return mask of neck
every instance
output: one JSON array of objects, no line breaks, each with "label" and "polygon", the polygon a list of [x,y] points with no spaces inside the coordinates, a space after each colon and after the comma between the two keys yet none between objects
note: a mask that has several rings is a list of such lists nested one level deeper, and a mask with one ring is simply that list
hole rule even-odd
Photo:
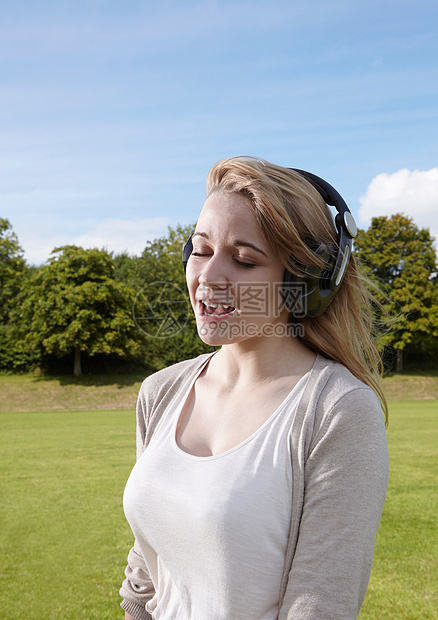
[{"label": "neck", "polygon": [[242,386],[273,380],[288,376],[301,376],[311,369],[315,359],[315,354],[301,343],[297,338],[274,338],[264,339],[256,344],[245,342],[228,345],[224,345],[214,357],[214,366],[217,370],[224,384],[234,386],[238,384]]}]

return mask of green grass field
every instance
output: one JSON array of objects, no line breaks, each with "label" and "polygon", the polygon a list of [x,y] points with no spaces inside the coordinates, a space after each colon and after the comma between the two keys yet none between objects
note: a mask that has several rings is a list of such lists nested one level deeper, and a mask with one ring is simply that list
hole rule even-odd
[{"label": "green grass field", "polygon": [[[0,544],[1,566],[0,616],[3,620],[122,619],[118,593],[132,536],[123,514],[122,503],[123,488],[134,461],[135,423],[133,410],[120,410],[9,412],[4,398],[0,415],[2,446],[0,459],[1,487],[1,527]],[[387,501],[376,544],[374,565],[367,597],[360,616],[361,620],[381,619],[414,620],[438,618],[437,539],[436,514],[438,400],[391,403],[388,436],[391,460],[391,475]]]},{"label": "green grass field", "polygon": [[390,482],[384,511],[376,542],[373,569],[368,591],[360,616],[360,620],[382,619],[401,620],[438,619],[438,530],[437,526],[438,452],[438,401],[428,402],[416,402],[394,403],[390,406],[390,425],[388,431],[388,440],[390,455]]},{"label": "green grass field", "polygon": [[135,422],[132,411],[85,411],[81,412],[1,414],[2,445],[1,466],[1,572],[0,617],[4,620],[112,619],[123,617],[118,592],[132,536],[123,514],[122,503],[123,488],[134,461]]}]

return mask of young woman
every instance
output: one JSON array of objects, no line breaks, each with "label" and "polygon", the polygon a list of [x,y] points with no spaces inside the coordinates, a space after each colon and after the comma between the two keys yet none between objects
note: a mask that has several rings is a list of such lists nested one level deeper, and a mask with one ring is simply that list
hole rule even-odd
[{"label": "young woman", "polygon": [[[187,284],[201,340],[221,349],[163,370],[146,379],[139,394],[137,417],[137,461],[127,484],[124,497],[125,513],[135,536],[121,592],[126,619],[195,620],[351,620],[359,614],[369,580],[375,537],[386,493],[388,469],[383,396],[378,385],[379,356],[372,339],[370,299],[349,253],[356,226],[337,191],[317,177],[250,158],[233,158],[214,165],[207,179],[207,198],[185,252]],[[332,197],[338,211],[336,225],[324,199]]]}]

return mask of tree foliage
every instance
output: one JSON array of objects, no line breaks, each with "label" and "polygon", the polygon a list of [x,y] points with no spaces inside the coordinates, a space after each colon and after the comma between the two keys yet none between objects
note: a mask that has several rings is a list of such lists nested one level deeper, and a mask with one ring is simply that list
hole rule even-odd
[{"label": "tree foliage", "polygon": [[11,305],[19,292],[21,279],[26,270],[26,265],[23,256],[23,251],[19,244],[17,236],[12,230],[10,223],[7,219],[0,218],[0,324],[4,324],[8,322]]},{"label": "tree foliage", "polygon": [[31,349],[37,348],[43,354],[62,356],[71,352],[75,353],[75,374],[81,374],[80,354],[85,351],[90,357],[99,353],[123,355],[135,353],[138,347],[131,311],[133,292],[124,284],[115,280],[113,259],[106,251],[96,249],[86,250],[72,245],[55,249],[49,262],[34,272],[29,283],[29,291],[21,307],[21,313],[26,326],[25,345]]},{"label": "tree foliage", "polygon": [[366,231],[360,230],[355,241],[355,254],[366,268],[385,295],[383,305],[392,317],[396,317],[392,328],[386,339],[386,344],[399,351],[408,350],[416,354],[432,354],[438,352],[438,307],[437,284],[437,257],[429,229],[419,229],[410,218],[402,214],[397,214],[390,217],[383,216],[373,218],[370,228]]},{"label": "tree foliage", "polygon": [[23,287],[28,274],[28,270],[23,255],[23,251],[19,244],[18,239],[7,219],[0,218],[0,368],[9,371],[15,371],[23,369],[30,363],[32,357],[20,350],[16,334],[16,327],[14,319],[21,288]]}]

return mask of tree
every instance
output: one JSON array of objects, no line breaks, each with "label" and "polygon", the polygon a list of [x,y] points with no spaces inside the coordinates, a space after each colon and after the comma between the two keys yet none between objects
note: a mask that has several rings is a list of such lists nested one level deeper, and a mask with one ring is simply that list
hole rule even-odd
[{"label": "tree", "polygon": [[366,231],[360,230],[355,241],[355,255],[362,262],[385,295],[383,305],[392,317],[397,317],[392,329],[385,339],[385,343],[397,350],[397,370],[403,369],[403,351],[407,350],[425,355],[431,355],[438,350],[438,308],[437,285],[437,257],[429,229],[419,229],[414,223],[412,219],[401,214],[397,214],[390,217],[383,216],[373,218],[370,228]]},{"label": "tree", "polygon": [[106,251],[95,249],[86,250],[69,244],[54,250],[48,264],[35,271],[29,282],[29,292],[22,304],[21,310],[22,318],[27,326],[25,345],[31,349],[37,349],[43,354],[60,357],[74,351],[74,375],[81,375],[81,352],[86,352],[90,357],[99,353],[125,355],[135,353],[138,348],[138,340],[131,312],[133,292],[130,288],[114,279],[114,264],[112,258]]},{"label": "tree", "polygon": [[0,368],[7,370],[17,370],[22,369],[30,362],[29,357],[20,350],[19,341],[15,328],[14,320],[16,307],[20,292],[25,285],[28,269],[23,256],[23,251],[19,244],[18,239],[7,219],[0,218]]}]

